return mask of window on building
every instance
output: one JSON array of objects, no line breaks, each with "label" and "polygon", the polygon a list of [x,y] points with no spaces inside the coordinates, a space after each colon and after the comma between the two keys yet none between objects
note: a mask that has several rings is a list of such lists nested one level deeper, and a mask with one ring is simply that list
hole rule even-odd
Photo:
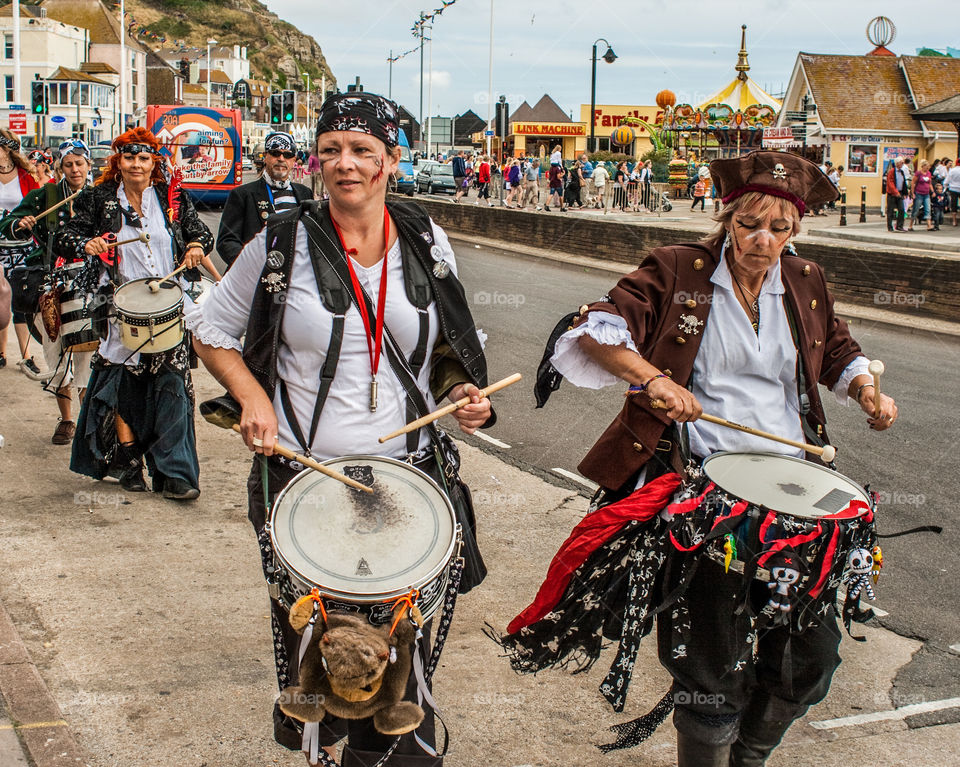
[{"label": "window on building", "polygon": [[5,102],[11,103],[15,101],[14,88],[14,79],[13,75],[5,75],[4,78]]},{"label": "window on building", "polygon": [[90,85],[86,83],[80,84],[80,104],[83,106],[90,106]]},{"label": "window on building", "polygon": [[610,138],[605,138],[597,137],[597,147],[598,151],[610,151]]},{"label": "window on building", "polygon": [[9,60],[14,58],[14,42],[12,33],[4,33],[4,58]]},{"label": "window on building", "polygon": [[862,145],[850,144],[848,147],[848,157],[846,173],[876,174],[878,168],[878,145]]}]

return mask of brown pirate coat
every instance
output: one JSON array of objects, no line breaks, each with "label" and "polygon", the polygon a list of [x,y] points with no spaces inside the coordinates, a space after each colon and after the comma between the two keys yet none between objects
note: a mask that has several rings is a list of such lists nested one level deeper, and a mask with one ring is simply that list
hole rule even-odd
[{"label": "brown pirate coat", "polygon": [[[677,383],[687,387],[710,314],[714,285],[710,279],[719,263],[720,245],[712,249],[701,243],[662,247],[652,251],[636,270],[620,280],[607,299],[590,305],[577,324],[592,312],[607,312],[623,317],[642,357]],[[832,301],[821,266],[785,252],[780,260],[785,296],[796,322],[798,346],[805,372],[810,406],[806,419],[810,429],[826,441],[825,418],[816,383],[833,388],[846,366],[862,353],[859,346],[849,333],[846,323],[834,314]],[[661,410],[652,410],[648,396],[640,395],[627,398],[623,408],[578,466],[581,474],[607,488],[618,489],[651,458],[671,419]],[[696,334],[681,330],[681,315],[694,316],[705,324]]]}]

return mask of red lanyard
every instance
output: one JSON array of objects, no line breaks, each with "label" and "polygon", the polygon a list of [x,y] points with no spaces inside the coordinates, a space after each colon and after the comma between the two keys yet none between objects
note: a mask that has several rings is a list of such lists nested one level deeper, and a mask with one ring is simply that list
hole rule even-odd
[{"label": "red lanyard", "polygon": [[390,219],[386,206],[384,206],[384,255],[377,301],[377,313],[375,326],[371,328],[370,318],[359,280],[349,257],[358,255],[357,249],[346,247],[341,230],[336,221],[330,216],[346,255],[346,260],[359,311],[364,325],[371,369],[370,409],[375,412],[377,404],[377,386],[376,379],[381,355],[387,287],[387,261],[389,242]]}]

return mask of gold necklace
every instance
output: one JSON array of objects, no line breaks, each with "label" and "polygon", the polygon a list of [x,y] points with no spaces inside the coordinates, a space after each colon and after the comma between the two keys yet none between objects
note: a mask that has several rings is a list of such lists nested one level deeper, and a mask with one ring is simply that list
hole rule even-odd
[{"label": "gold necklace", "polygon": [[[731,266],[730,273],[733,277],[736,284],[740,290],[742,296],[747,303],[751,313],[751,324],[756,334],[759,334],[760,311],[759,300],[759,296],[746,289],[741,283],[737,277]],[[747,293],[754,298],[751,303],[747,298]]]}]

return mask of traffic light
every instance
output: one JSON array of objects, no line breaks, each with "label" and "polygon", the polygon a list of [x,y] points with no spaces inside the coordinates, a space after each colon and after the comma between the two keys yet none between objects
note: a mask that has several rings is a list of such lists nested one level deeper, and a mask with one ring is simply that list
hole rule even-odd
[{"label": "traffic light", "polygon": [[279,125],[282,121],[282,94],[278,93],[274,93],[270,95],[270,112],[269,119],[271,125]]},{"label": "traffic light", "polygon": [[282,121],[285,123],[291,123],[295,121],[296,115],[296,92],[292,90],[284,90],[282,93]]},{"label": "traffic light", "polygon": [[509,135],[509,104],[505,102],[505,97],[501,96],[499,101],[495,105],[495,135],[501,138],[507,138]]},{"label": "traffic light", "polygon": [[41,80],[35,80],[31,82],[31,110],[34,115],[46,115],[48,111],[47,95],[45,82]]}]

